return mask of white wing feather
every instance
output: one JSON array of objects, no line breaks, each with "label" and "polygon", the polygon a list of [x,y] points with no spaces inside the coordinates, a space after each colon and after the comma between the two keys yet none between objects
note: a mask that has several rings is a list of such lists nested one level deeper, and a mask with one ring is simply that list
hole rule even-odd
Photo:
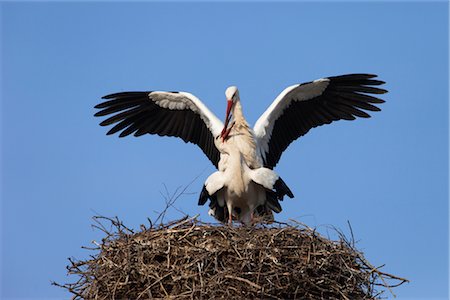
[{"label": "white wing feather", "polygon": [[305,84],[298,84],[290,86],[283,90],[257,121],[253,129],[257,143],[257,151],[264,160],[268,151],[269,143],[272,133],[273,127],[275,122],[290,105],[291,105],[292,101],[305,101],[321,95],[328,85],[330,79],[324,78]]}]

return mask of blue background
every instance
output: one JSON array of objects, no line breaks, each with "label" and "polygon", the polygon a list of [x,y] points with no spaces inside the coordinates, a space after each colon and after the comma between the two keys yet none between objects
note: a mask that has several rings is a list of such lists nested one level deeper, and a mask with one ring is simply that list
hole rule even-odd
[{"label": "blue background", "polygon": [[[297,196],[282,202],[284,211],[275,217],[283,222],[291,218],[317,228],[324,234],[334,235],[327,227],[332,224],[349,234],[347,220],[351,223],[359,248],[374,265],[387,264],[382,270],[410,279],[410,283],[394,290],[400,299],[448,299],[448,111],[448,4],[444,2],[424,3],[326,3],[88,3],[2,3],[1,7],[2,45],[1,117],[2,135],[1,252],[1,297],[5,299],[26,298],[69,298],[68,292],[50,285],[50,281],[65,282],[75,279],[66,276],[67,257],[85,258],[91,253],[79,247],[101,239],[101,235],[90,227],[92,215],[119,216],[128,226],[137,228],[164,208],[165,184],[170,194],[199,177],[176,202],[176,207],[190,215],[200,214],[201,220],[210,222],[206,207],[197,207],[197,197],[204,181],[215,169],[197,147],[177,139],[154,136],[119,138],[105,135],[106,129],[99,126],[93,107],[105,93],[132,90],[185,90],[197,95],[221,119],[225,112],[225,87],[234,84],[239,87],[245,115],[252,124],[286,86],[328,76],[359,72],[375,73],[387,82],[386,102],[371,119],[339,122],[313,130],[288,148],[276,169]],[[183,216],[173,208],[166,219],[175,219]]]}]

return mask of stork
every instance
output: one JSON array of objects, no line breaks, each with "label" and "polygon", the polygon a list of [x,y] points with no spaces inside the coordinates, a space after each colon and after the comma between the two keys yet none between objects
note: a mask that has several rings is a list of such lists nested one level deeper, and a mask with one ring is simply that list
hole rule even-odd
[{"label": "stork", "polygon": [[234,86],[228,87],[225,92],[227,107],[223,123],[195,96],[186,92],[147,91],[141,92],[123,92],[111,94],[103,97],[106,101],[94,106],[99,110],[94,116],[110,116],[100,123],[101,127],[115,124],[106,134],[110,135],[119,132],[119,138],[132,134],[137,137],[147,134],[157,134],[161,136],[175,136],[198,146],[218,170],[207,178],[200,194],[198,204],[203,206],[209,199],[209,213],[219,221],[231,223],[235,220],[248,224],[254,221],[255,214],[269,219],[273,218],[273,212],[279,213],[282,209],[279,201],[283,200],[284,196],[294,197],[291,191],[278,174],[273,171],[280,159],[283,152],[293,141],[307,133],[310,129],[339,120],[353,120],[357,117],[366,118],[371,116],[365,111],[380,111],[376,105],[385,101],[369,94],[382,94],[388,91],[377,87],[385,83],[371,74],[350,74],[323,78],[305,83],[292,85],[283,90],[257,121],[252,129],[244,118],[238,89]]}]

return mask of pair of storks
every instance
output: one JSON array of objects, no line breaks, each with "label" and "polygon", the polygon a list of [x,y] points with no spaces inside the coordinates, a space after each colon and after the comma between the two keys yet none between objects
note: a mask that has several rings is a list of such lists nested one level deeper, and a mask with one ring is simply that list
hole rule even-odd
[{"label": "pair of storks", "polygon": [[289,144],[315,127],[342,119],[353,120],[357,117],[367,118],[371,116],[364,111],[380,111],[376,105],[385,101],[368,94],[382,94],[387,91],[378,87],[385,82],[374,79],[377,75],[365,74],[350,74],[319,79],[309,82],[290,86],[283,90],[258,120],[252,130],[243,115],[238,89],[234,86],[228,87],[225,93],[227,102],[226,118],[223,124],[196,96],[186,92],[149,91],[145,92],[124,92],[112,94],[103,97],[106,101],[95,106],[99,110],[94,116],[112,115],[100,123],[101,127],[114,124],[107,134],[120,133],[120,138],[129,135],[140,136],[146,134],[157,134],[161,136],[175,136],[199,146],[205,154],[218,170],[208,177],[200,194],[199,205],[203,205],[210,199],[210,214],[220,221],[232,223],[235,219],[247,224],[253,222],[256,215],[273,219],[272,211],[281,212],[280,200],[286,195],[292,199],[293,194],[281,178],[273,171],[283,152]]}]

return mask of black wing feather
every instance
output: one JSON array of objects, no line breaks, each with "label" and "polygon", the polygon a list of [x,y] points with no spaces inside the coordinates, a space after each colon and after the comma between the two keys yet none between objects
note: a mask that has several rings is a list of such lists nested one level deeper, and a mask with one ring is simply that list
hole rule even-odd
[{"label": "black wing feather", "polygon": [[150,92],[119,92],[101,97],[108,100],[96,105],[95,108],[101,110],[93,115],[98,117],[110,115],[111,116],[100,123],[101,127],[115,124],[107,133],[108,135],[120,132],[119,137],[124,137],[132,134],[139,136],[146,134],[157,134],[163,136],[172,136],[179,137],[186,142],[190,142],[198,145],[217,168],[220,155],[214,144],[214,137],[198,113],[196,113],[188,108],[180,110],[173,110],[159,106],[151,98]]},{"label": "black wing feather", "polygon": [[271,168],[275,167],[279,160],[283,151],[288,147],[291,142],[304,135],[312,128],[343,119],[348,120],[353,120],[357,117],[368,118],[371,116],[365,111],[378,111],[381,109],[372,104],[376,104],[385,103],[383,100],[368,94],[385,94],[387,90],[376,87],[384,84],[385,82],[380,80],[374,79],[378,75],[368,74],[350,74],[348,75],[328,77],[329,81],[328,85],[321,95],[305,101],[297,101],[290,99],[291,103],[288,109],[285,109],[280,117],[275,121],[268,147],[268,151],[265,158],[265,166]]}]

